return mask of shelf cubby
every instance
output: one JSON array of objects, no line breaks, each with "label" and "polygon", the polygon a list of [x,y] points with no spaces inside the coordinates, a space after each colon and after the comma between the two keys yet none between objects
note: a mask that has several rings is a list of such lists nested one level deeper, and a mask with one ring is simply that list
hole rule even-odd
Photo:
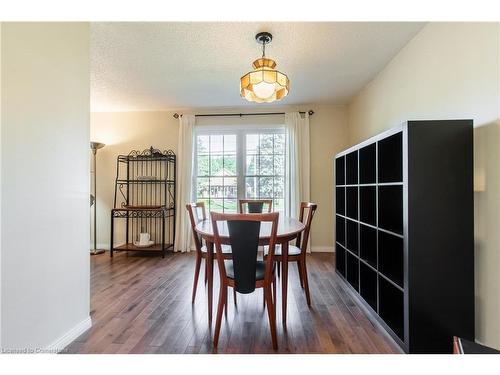
[{"label": "shelf cubby", "polygon": [[378,183],[401,182],[403,181],[403,165],[402,133],[400,132],[383,139],[378,142]]},{"label": "shelf cubby", "polygon": [[336,245],[336,268],[339,273],[343,276],[345,277],[346,275],[346,251],[341,245],[337,244]]},{"label": "shelf cubby", "polygon": [[373,309],[373,310],[377,311],[377,272],[362,262],[360,262],[360,281],[359,290],[360,294],[364,299]]},{"label": "shelf cubby", "polygon": [[378,186],[378,227],[399,234],[403,235],[403,187],[400,185],[390,185],[386,186]]},{"label": "shelf cubby", "polygon": [[335,203],[336,207],[336,213],[345,216],[345,187],[336,187],[336,199]]},{"label": "shelf cubby", "polygon": [[404,286],[404,259],[403,238],[381,231],[378,231],[378,270],[392,281],[402,287]]},{"label": "shelf cubby", "polygon": [[346,219],[346,245],[347,249],[356,254],[358,254],[358,229],[359,225],[357,222]]},{"label": "shelf cubby", "polygon": [[376,183],[376,142],[360,149],[359,152],[359,184],[369,184]]},{"label": "shelf cubby", "polygon": [[359,209],[360,221],[372,225],[376,225],[376,212],[377,208],[376,203],[376,186],[361,186],[359,193]]},{"label": "shelf cubby", "polygon": [[346,155],[346,184],[349,185],[358,184],[358,153],[359,152],[355,151]]},{"label": "shelf cubby", "polygon": [[336,218],[336,241],[343,245],[345,245],[345,225],[346,219],[337,215]]},{"label": "shelf cubby", "polygon": [[357,292],[359,289],[359,259],[355,256],[348,252],[346,252],[346,279]]},{"label": "shelf cubby", "polygon": [[377,229],[361,224],[360,227],[360,235],[359,252],[360,258],[369,263],[372,267],[377,268]]},{"label": "shelf cubby", "polygon": [[358,219],[358,187],[354,187],[350,186],[346,188],[346,216],[356,220]]},{"label": "shelf cubby", "polygon": [[336,185],[344,185],[345,183],[345,157],[340,157],[336,159],[335,164],[335,173]]},{"label": "shelf cubby", "polygon": [[398,337],[402,340],[404,340],[404,293],[381,276],[379,276],[379,315]]}]

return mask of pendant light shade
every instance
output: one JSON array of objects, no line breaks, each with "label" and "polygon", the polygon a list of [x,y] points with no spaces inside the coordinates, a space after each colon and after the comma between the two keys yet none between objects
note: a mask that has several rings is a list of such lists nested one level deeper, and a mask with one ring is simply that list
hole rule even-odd
[{"label": "pendant light shade", "polygon": [[269,103],[283,99],[289,93],[289,80],[286,74],[276,70],[276,61],[265,57],[265,45],[269,43],[272,39],[272,35],[268,33],[260,33],[256,35],[256,40],[263,45],[263,53],[262,57],[254,61],[252,65],[254,70],[241,77],[240,82],[240,93],[241,97],[251,102],[264,103]]}]

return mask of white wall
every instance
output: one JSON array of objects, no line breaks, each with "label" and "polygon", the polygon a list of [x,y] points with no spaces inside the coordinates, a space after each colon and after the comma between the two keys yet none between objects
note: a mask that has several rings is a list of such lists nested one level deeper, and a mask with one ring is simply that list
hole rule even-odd
[{"label": "white wall", "polygon": [[498,76],[498,23],[431,23],[426,25],[388,65],[385,69],[356,96],[349,107],[349,130],[351,143],[355,143],[409,119],[464,118],[473,118],[476,126],[490,124],[498,119],[498,97],[499,93]]},{"label": "white wall", "polygon": [[[91,139],[109,145],[98,151],[97,171],[98,175],[97,189],[98,201],[98,244],[103,248],[109,249],[110,221],[110,210],[113,204],[114,180],[116,176],[116,155],[127,153],[132,149],[145,149],[152,145],[164,149],[171,149],[177,153],[178,129],[178,121],[172,117],[174,111],[156,112],[117,112],[113,113],[99,112],[91,113]],[[318,204],[318,210],[314,220],[311,238],[312,251],[333,251],[333,156],[346,147],[348,142],[347,123],[347,108],[343,106],[321,105],[304,105],[300,107],[281,106],[277,107],[266,107],[266,111],[292,111],[313,109],[315,113],[310,119],[311,157],[311,199]],[[199,118],[198,123],[209,124],[225,124],[244,123],[250,126],[256,122],[263,123],[276,123],[276,121],[284,121],[284,117],[273,116],[266,118],[257,117],[229,118]],[[204,108],[178,111],[182,113],[231,113],[262,111],[260,107],[240,109],[228,108]],[[117,238],[122,233],[117,225],[115,229]]]},{"label": "white wall", "polygon": [[500,283],[497,275],[500,270],[500,169],[500,31],[498,23],[430,23],[424,27],[372,82],[367,85],[349,104],[349,128],[351,145],[407,120],[432,119],[473,118],[476,128],[474,133],[475,161],[475,250],[476,302],[476,338],[481,342],[500,349]]},{"label": "white wall", "polygon": [[2,169],[1,224],[1,343],[3,349],[42,348],[59,348],[71,340],[89,324],[89,127],[89,25],[85,23],[3,23],[1,38],[2,59],[1,104],[1,165]]}]

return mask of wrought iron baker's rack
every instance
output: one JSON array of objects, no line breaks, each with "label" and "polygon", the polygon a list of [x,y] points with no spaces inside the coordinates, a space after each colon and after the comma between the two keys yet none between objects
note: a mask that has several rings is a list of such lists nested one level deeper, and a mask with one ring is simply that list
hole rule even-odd
[{"label": "wrought iron baker's rack", "polygon": [[[111,211],[111,223],[110,256],[112,257],[114,251],[152,251],[161,252],[163,258],[167,250],[173,249],[175,238],[176,156],[172,150],[161,151],[152,147],[142,151],[133,150],[127,155],[118,155],[117,160],[117,165],[114,195],[114,207]],[[149,233],[153,244],[146,247],[138,243],[140,233]],[[119,244],[115,244],[115,236],[126,239]],[[115,228],[115,219],[123,223],[120,227]]]}]

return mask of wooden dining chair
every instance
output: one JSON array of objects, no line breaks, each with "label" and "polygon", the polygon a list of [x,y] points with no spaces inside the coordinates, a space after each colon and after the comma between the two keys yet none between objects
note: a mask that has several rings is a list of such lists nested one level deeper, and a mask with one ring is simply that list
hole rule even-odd
[{"label": "wooden dining chair", "polygon": [[[223,311],[227,303],[227,288],[231,287],[236,291],[243,294],[248,294],[254,292],[256,288],[263,288],[268,314],[273,348],[277,349],[275,300],[276,302],[276,285],[274,257],[279,213],[256,214],[252,215],[244,214],[227,214],[211,212],[211,217],[214,236],[215,246],[220,278],[220,288],[215,330],[214,335],[214,347],[218,346]],[[271,223],[268,251],[268,258],[264,261],[257,260],[261,223]],[[220,221],[225,221],[228,227],[229,239],[232,249],[232,260],[227,260],[224,256],[218,225]]]},{"label": "wooden dining chair", "polygon": [[[202,245],[202,238],[197,233],[195,229],[196,225],[201,221],[206,219],[206,212],[204,202],[198,202],[194,203],[189,203],[185,205],[188,212],[193,234],[196,252],[196,257],[195,270],[192,294],[192,303],[194,303],[196,295],[197,288],[202,259],[205,259],[205,282],[207,282],[207,265],[206,261],[207,257],[207,247]],[[223,245],[222,250],[224,256],[227,260],[231,258],[231,245]],[[201,217],[200,219],[199,211],[201,211]]]},{"label": "wooden dining chair", "polygon": [[[305,228],[303,232],[297,235],[296,244],[295,246],[291,245],[288,248],[288,262],[296,262],[298,268],[299,278],[301,286],[305,291],[308,306],[311,306],[311,301],[308,282],[306,259],[306,255],[312,220],[317,209],[317,204],[308,202],[301,202],[300,209],[299,220],[304,224]],[[281,249],[282,251],[281,245],[277,245],[275,251],[274,258],[279,267],[283,260]],[[264,247],[264,258],[266,258],[269,251],[268,247]],[[305,210],[308,210],[306,218],[305,215]]]},{"label": "wooden dining chair", "polygon": [[[267,211],[268,213],[272,212],[272,206],[273,202],[272,199],[239,199],[239,203],[240,213],[264,213],[264,205],[267,205]],[[245,207],[247,208],[245,211]]]}]

